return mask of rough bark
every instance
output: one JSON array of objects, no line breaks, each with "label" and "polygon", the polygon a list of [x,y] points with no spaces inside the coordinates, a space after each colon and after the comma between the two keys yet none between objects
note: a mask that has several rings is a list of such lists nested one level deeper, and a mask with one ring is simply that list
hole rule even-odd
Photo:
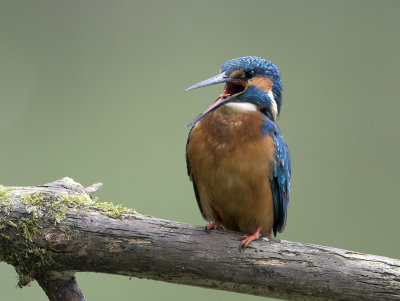
[{"label": "rough bark", "polygon": [[[7,238],[0,239],[0,259],[13,264],[21,276],[31,277],[37,280],[51,300],[84,300],[74,280],[74,272],[80,271],[109,273],[223,290],[268,297],[296,300],[400,300],[400,260],[317,245],[277,240],[266,241],[260,240],[254,242],[243,252],[239,252],[240,233],[223,230],[216,230],[208,234],[200,227],[151,217],[125,211],[116,217],[97,206],[78,207],[68,202],[64,217],[51,214],[51,207],[42,206],[40,214],[23,202],[23,195],[43,195],[47,204],[60,204],[60,195],[82,195],[87,197],[100,186],[92,186],[86,190],[79,184],[68,178],[37,187],[11,187],[9,204],[13,205],[7,209],[3,197],[3,204],[0,208],[0,235]],[[25,259],[17,259],[9,251],[21,237],[22,221],[30,221],[35,218],[39,215],[40,229],[31,231],[33,246],[45,252],[45,256],[36,256],[27,260],[31,268],[24,268]],[[31,265],[34,260],[46,260],[45,264]],[[42,254],[34,249],[32,254]]]},{"label": "rough bark", "polygon": [[37,281],[51,301],[60,301],[64,300],[73,301],[85,301],[84,297],[76,282],[74,272],[50,272],[45,274],[41,277],[37,278]]}]

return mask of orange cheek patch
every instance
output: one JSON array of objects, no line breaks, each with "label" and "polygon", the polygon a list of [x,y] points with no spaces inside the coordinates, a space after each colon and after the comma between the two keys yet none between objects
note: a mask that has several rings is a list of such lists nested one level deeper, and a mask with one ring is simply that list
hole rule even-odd
[{"label": "orange cheek patch", "polygon": [[267,93],[270,92],[273,86],[273,81],[268,77],[255,77],[249,80],[249,85],[258,87],[258,88]]}]

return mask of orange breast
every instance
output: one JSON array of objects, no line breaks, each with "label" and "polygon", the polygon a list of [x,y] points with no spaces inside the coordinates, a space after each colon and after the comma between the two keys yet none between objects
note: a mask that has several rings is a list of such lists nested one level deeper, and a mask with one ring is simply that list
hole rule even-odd
[{"label": "orange breast", "polygon": [[264,118],[259,112],[252,112],[241,114],[224,115],[217,110],[204,118],[201,122],[196,125],[191,134],[187,152],[193,178],[197,186],[201,205],[205,214],[210,221],[221,220],[222,225],[229,229],[236,230],[246,233],[254,233],[257,227],[262,227],[262,235],[270,236],[274,218],[272,193],[269,182],[270,172],[270,164],[273,160],[274,144],[271,136],[264,137],[261,130]]}]

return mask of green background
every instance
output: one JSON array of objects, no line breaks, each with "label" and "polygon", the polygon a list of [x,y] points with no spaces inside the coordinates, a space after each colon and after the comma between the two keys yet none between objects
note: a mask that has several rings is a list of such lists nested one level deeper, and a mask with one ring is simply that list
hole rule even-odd
[{"label": "green background", "polygon": [[[400,137],[399,133],[400,39],[400,1],[156,1],[32,1],[0,0],[0,183],[6,185],[37,185],[68,176],[87,186],[99,181],[106,185],[98,195],[102,201],[111,201],[157,217],[200,225],[204,224],[197,207],[191,185],[186,175],[184,152],[188,129],[184,126],[213,101],[222,90],[221,85],[183,93],[188,86],[216,74],[224,61],[240,56],[257,55],[271,60],[280,68],[284,87],[282,114],[279,123],[290,148],[293,162],[292,192],[286,231],[278,238],[325,245],[398,258],[400,253],[399,228],[399,201]],[[88,300],[232,300],[262,300],[257,297],[102,274],[79,273],[79,284]],[[0,300],[45,300],[45,295],[35,282],[28,288],[16,289],[16,273],[11,266],[0,262]]]}]

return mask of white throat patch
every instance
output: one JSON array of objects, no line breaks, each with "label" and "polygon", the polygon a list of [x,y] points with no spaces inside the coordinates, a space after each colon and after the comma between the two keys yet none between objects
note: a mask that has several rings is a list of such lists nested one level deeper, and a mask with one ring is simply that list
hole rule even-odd
[{"label": "white throat patch", "polygon": [[275,120],[278,112],[277,105],[277,104],[274,97],[272,90],[270,91],[269,91],[268,95],[272,101],[272,112],[274,116]]},{"label": "white throat patch", "polygon": [[224,114],[238,114],[250,112],[257,111],[257,109],[256,105],[253,104],[248,102],[243,102],[245,103],[228,103],[223,106],[220,108],[220,112]]}]

